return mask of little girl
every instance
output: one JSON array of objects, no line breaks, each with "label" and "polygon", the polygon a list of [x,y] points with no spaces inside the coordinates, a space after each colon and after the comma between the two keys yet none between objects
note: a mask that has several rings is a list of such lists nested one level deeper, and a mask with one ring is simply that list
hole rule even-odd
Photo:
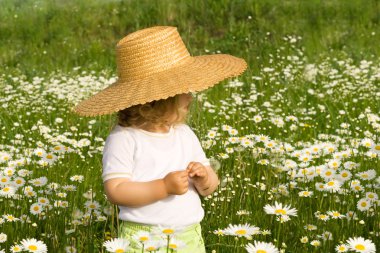
[{"label": "little girl", "polygon": [[[141,244],[134,241],[136,234],[144,235],[142,242],[150,238],[150,234],[140,234],[143,232],[166,231],[165,235],[175,240],[178,253],[206,253],[200,225],[204,215],[199,195],[204,196],[212,194],[219,185],[218,177],[212,168],[202,148],[199,139],[186,123],[193,92],[206,89],[227,78],[241,74],[246,68],[246,62],[242,59],[226,54],[208,55],[191,57],[175,27],[157,26],[134,32],[123,38],[117,45],[118,81],[74,107],[74,112],[84,116],[102,115],[117,112],[118,124],[114,126],[106,140],[103,152],[103,171],[102,176],[106,195],[111,203],[118,205],[120,224],[118,228],[119,238],[127,238],[130,242],[128,252],[141,252]],[[167,252],[166,246],[162,246],[159,252]]]}]

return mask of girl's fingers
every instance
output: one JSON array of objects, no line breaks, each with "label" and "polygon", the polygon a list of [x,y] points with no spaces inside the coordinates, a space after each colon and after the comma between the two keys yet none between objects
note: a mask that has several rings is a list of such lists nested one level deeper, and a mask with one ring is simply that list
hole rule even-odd
[{"label": "girl's fingers", "polygon": [[199,167],[197,168],[192,170],[189,175],[192,176],[196,175],[202,177],[203,177],[207,174],[205,174],[205,169],[204,171],[203,167]]}]

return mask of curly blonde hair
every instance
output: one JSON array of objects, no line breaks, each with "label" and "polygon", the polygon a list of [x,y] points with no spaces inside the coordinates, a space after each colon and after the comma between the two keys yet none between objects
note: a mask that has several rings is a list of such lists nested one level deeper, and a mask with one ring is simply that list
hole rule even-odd
[{"label": "curly blonde hair", "polygon": [[[188,119],[188,111],[183,108],[179,108],[179,93],[177,95],[163,99],[153,101],[143,104],[136,105],[119,111],[117,113],[117,124],[121,126],[128,127],[140,128],[142,125],[147,123],[158,127],[187,123]],[[176,117],[173,120],[173,115]]]}]

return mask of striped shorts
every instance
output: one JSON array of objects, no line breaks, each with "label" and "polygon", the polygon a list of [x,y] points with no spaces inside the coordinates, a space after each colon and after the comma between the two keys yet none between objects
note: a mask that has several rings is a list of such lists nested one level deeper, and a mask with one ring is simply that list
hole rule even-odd
[{"label": "striped shorts", "polygon": [[[190,225],[186,227],[177,234],[172,237],[185,243],[185,246],[174,251],[178,253],[206,253],[204,242],[201,232],[201,227],[200,223],[195,223],[197,224]],[[142,243],[137,241],[132,238],[136,233],[140,231],[144,231],[151,232],[155,226],[153,225],[144,224],[121,220],[118,230],[118,238],[124,238],[130,240],[129,249],[127,252],[133,253],[133,252],[137,253],[142,252]],[[164,247],[163,245],[158,251],[151,251],[158,253],[167,253],[166,243]],[[163,238],[158,235],[153,236],[153,240],[163,240]],[[144,252],[148,252],[145,247]],[[168,252],[173,252],[169,250]]]}]

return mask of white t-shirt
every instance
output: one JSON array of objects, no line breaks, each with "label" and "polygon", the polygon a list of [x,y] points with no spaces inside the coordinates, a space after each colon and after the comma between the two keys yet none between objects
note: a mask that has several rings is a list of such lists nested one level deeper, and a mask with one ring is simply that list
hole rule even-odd
[{"label": "white t-shirt", "polygon": [[[130,127],[124,127],[117,125],[113,128],[106,140],[103,152],[103,172],[102,174],[103,182],[112,178],[129,178],[133,181],[138,182],[144,182],[164,178],[169,172],[174,171],[185,170],[190,162],[199,162],[206,166],[210,164],[196,135],[188,125],[184,124],[180,124],[171,127],[168,133],[156,133]],[[199,195],[190,179],[188,191],[182,195],[170,195],[166,198],[144,206],[135,208],[123,206],[119,206],[119,219],[148,224],[167,226],[187,226],[201,221],[204,216],[204,212]]]}]

